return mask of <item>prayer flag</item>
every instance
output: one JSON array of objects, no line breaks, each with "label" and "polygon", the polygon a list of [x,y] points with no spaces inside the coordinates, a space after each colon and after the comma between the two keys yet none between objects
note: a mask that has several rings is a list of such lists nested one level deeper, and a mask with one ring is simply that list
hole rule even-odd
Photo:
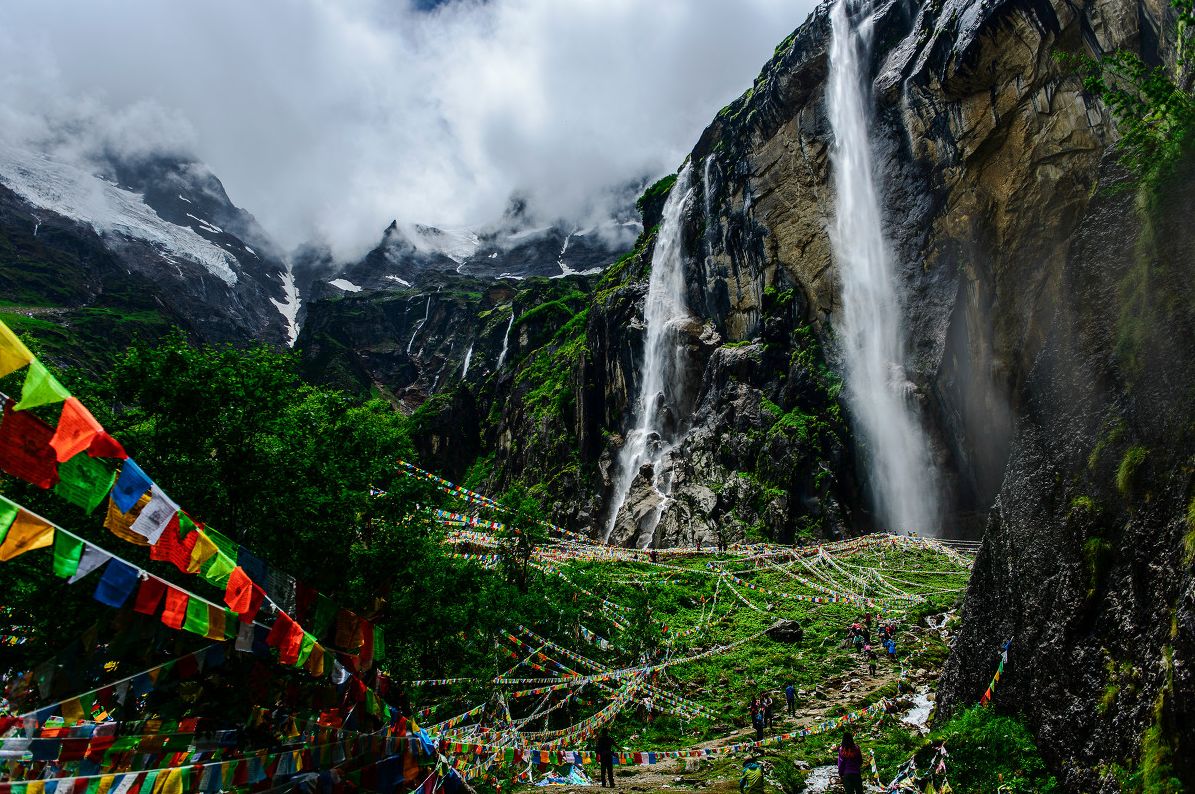
[{"label": "prayer flag", "polygon": [[169,627],[177,629],[182,628],[186,616],[189,598],[188,594],[167,585],[165,605],[161,618],[162,623]]},{"label": "prayer flag", "polygon": [[112,498],[116,505],[122,513],[127,513],[150,488],[153,484],[149,478],[132,459],[126,459],[121,466],[120,474],[112,493]]},{"label": "prayer flag", "polygon": [[152,616],[157,612],[166,591],[166,583],[152,576],[141,581],[134,604],[134,610],[139,613]]},{"label": "prayer flag", "polygon": [[128,599],[138,582],[138,569],[119,560],[114,559],[109,562],[97,586],[93,596],[97,601],[114,608],[121,608]]},{"label": "prayer flag", "polygon": [[137,518],[130,527],[130,530],[145,537],[151,545],[156,544],[163,533],[170,524],[175,521],[178,511],[178,505],[171,500],[155,485],[151,485],[151,501],[143,508]]},{"label": "prayer flag", "polygon": [[304,637],[304,633],[301,627],[296,623],[284,611],[278,611],[275,622],[266,639],[267,644],[277,648],[279,652],[279,663],[287,665],[293,665],[298,657]]},{"label": "prayer flag", "polygon": [[149,541],[142,535],[132,531],[131,526],[136,520],[142,508],[149,503],[150,497],[148,493],[143,495],[132,510],[123,512],[119,508],[114,498],[110,497],[104,524],[116,537],[139,546],[150,546]]},{"label": "prayer flag", "polygon": [[13,408],[18,411],[62,401],[70,396],[69,392],[57,380],[40,362],[34,359],[30,364],[23,386],[21,399]]},{"label": "prayer flag", "polygon": [[72,577],[78,569],[82,554],[84,545],[83,541],[63,531],[55,533],[54,548],[53,571],[55,575],[64,578]]},{"label": "prayer flag", "polygon": [[206,581],[218,587],[226,587],[235,565],[231,558],[222,552],[218,550],[203,567],[202,576]]},{"label": "prayer flag", "polygon": [[101,549],[90,544],[85,544],[78,567],[69,580],[69,584],[74,584],[111,559],[111,555]]},{"label": "prayer flag", "polygon": [[158,540],[150,549],[150,559],[172,562],[181,572],[189,572],[191,555],[197,539],[198,533],[190,532],[184,540],[179,537],[179,525],[178,514],[176,514]]},{"label": "prayer flag", "polygon": [[206,635],[209,627],[208,616],[208,605],[201,600],[192,598],[188,601],[183,629],[199,635]]},{"label": "prayer flag", "polygon": [[7,375],[25,366],[34,360],[34,356],[10,328],[0,321],[0,377]]},{"label": "prayer flag", "polygon": [[0,496],[0,543],[4,540],[8,530],[21,512],[21,508],[16,504],[1,495]]},{"label": "prayer flag", "polygon": [[33,414],[15,411],[6,404],[0,427],[0,470],[45,489],[52,486],[58,481],[56,453],[49,443],[54,433],[53,429]]},{"label": "prayer flag", "polygon": [[9,528],[0,547],[0,561],[6,562],[28,551],[48,546],[53,542],[54,530],[51,525],[21,509]]},{"label": "prayer flag", "polygon": [[206,638],[214,640],[221,641],[225,639],[225,624],[226,614],[223,608],[212,605],[205,605],[207,610],[207,627]]},{"label": "prayer flag", "polygon": [[225,603],[239,616],[242,621],[251,622],[255,619],[264,596],[264,591],[250,580],[242,568],[238,566],[231,571],[225,594]]},{"label": "prayer flag", "polygon": [[109,493],[116,478],[114,470],[102,459],[92,458],[83,454],[79,454],[58,466],[59,481],[54,488],[54,492],[68,501],[81,507],[88,513],[92,512]]},{"label": "prayer flag", "polygon": [[196,537],[186,571],[190,573],[198,573],[207,561],[217,554],[218,549],[202,530],[193,533]]},{"label": "prayer flag", "polygon": [[90,412],[77,398],[72,396],[67,398],[64,402],[55,434],[52,438],[50,444],[56,451],[58,463],[64,462],[87,449],[98,434],[103,431],[102,427]]}]

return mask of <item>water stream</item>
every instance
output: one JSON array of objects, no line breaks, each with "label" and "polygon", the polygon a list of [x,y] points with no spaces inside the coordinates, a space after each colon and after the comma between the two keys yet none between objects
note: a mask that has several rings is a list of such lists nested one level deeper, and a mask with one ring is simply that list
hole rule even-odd
[{"label": "water stream", "polygon": [[845,368],[845,393],[867,461],[877,514],[885,529],[936,534],[938,517],[937,487],[927,440],[918,421],[914,386],[905,372],[905,327],[901,297],[882,224],[883,219],[868,129],[872,113],[871,83],[867,76],[874,11],[867,0],[837,0],[831,15],[830,73],[827,88],[828,109],[834,135],[831,157],[837,204],[829,235],[841,282],[842,313],[837,322]]},{"label": "water stream", "polygon": [[515,317],[515,313],[513,303],[511,309],[511,315],[504,337],[503,346],[501,350],[496,369],[501,370],[508,352],[509,340],[510,334]]}]

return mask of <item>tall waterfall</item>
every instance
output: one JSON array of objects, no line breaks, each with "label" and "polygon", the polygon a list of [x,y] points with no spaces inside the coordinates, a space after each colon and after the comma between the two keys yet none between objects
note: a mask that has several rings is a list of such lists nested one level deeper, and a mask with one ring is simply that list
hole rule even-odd
[{"label": "tall waterfall", "polygon": [[661,498],[660,506],[644,528],[654,533],[671,489],[671,474],[663,471],[665,463],[676,442],[676,432],[680,417],[676,415],[677,397],[683,385],[683,366],[684,346],[677,326],[690,316],[685,301],[684,264],[682,230],[684,213],[691,195],[691,165],[685,165],[665,202],[652,259],[648,290],[644,305],[644,350],[639,392],[633,405],[635,424],[629,432],[619,453],[612,501],[604,538],[609,538],[640,468],[648,462],[653,465],[653,486]]},{"label": "tall waterfall", "polygon": [[466,378],[471,361],[474,346],[471,342],[464,359],[462,374],[461,376],[462,380]]},{"label": "tall waterfall", "polygon": [[835,219],[829,234],[841,281],[842,307],[839,331],[845,366],[846,398],[865,446],[878,514],[888,529],[937,533],[938,513],[937,485],[927,441],[916,416],[912,385],[905,373],[905,333],[900,294],[882,228],[882,218],[868,130],[872,96],[866,73],[873,21],[868,1],[837,0],[832,12],[828,109],[834,135],[831,157],[837,200]]}]

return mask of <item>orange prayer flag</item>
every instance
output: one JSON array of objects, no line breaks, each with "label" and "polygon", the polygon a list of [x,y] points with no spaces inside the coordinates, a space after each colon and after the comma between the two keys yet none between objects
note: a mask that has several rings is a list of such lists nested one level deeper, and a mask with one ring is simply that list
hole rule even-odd
[{"label": "orange prayer flag", "polygon": [[10,527],[0,547],[0,561],[8,561],[28,551],[49,546],[53,543],[54,535],[54,529],[50,524],[21,509]]},{"label": "orange prayer flag", "polygon": [[103,428],[86,407],[76,397],[70,396],[64,401],[56,431],[50,443],[56,452],[58,462],[64,462],[88,448],[99,433],[103,432]]},{"label": "orange prayer flag", "polygon": [[172,628],[178,629],[182,627],[186,615],[189,598],[188,594],[169,586],[166,593],[165,606],[161,616],[162,623]]}]

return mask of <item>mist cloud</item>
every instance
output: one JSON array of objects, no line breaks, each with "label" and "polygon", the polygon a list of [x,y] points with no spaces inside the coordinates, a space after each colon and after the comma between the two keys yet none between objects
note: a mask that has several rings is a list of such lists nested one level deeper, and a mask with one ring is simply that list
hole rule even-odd
[{"label": "mist cloud", "polygon": [[188,154],[208,163],[236,203],[250,210],[285,247],[322,240],[344,259],[361,254],[392,218],[452,226],[493,221],[516,192],[540,218],[582,220],[600,210],[605,197],[629,182],[673,170],[720,107],[745,90],[777,44],[812,10],[811,0],[460,0],[436,7],[371,0],[212,0],[164,3],[159,0],[8,0],[0,6],[0,137],[81,159],[112,151],[128,156],[157,152]]}]

